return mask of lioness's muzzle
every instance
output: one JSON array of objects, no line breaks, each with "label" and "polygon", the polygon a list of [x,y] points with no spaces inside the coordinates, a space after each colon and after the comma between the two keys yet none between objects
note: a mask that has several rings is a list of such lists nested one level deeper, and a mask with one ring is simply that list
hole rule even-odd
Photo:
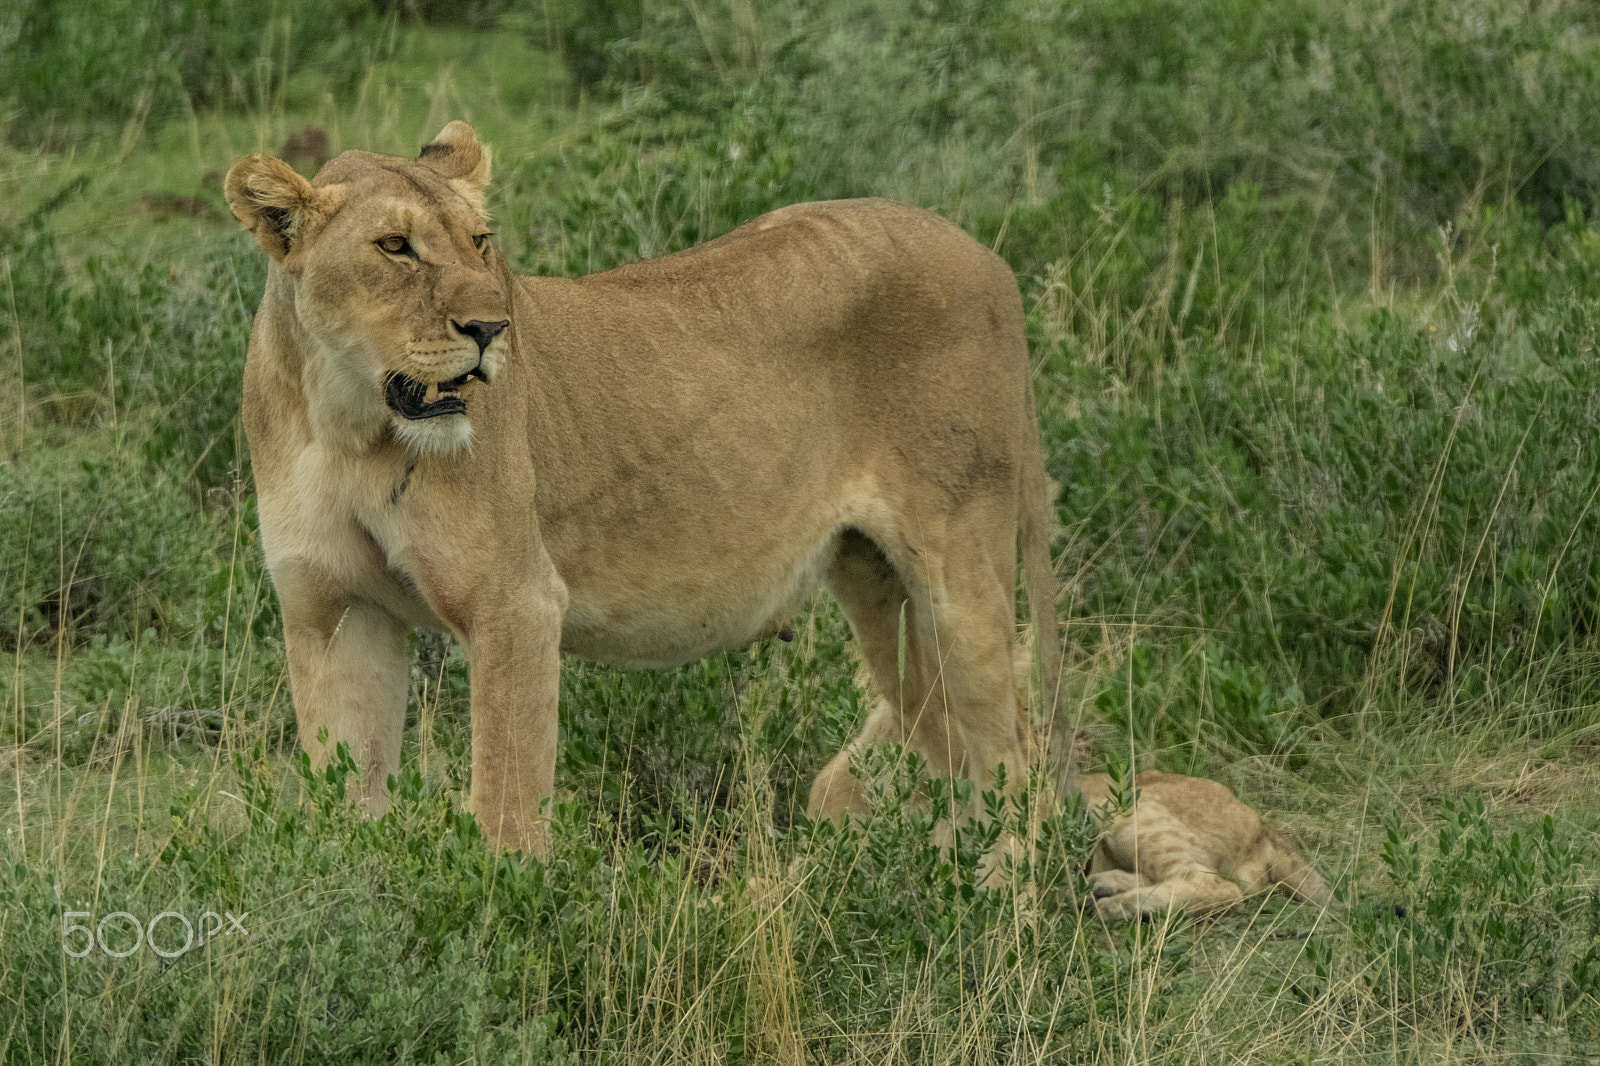
[{"label": "lioness's muzzle", "polygon": [[403,417],[413,421],[446,415],[466,413],[466,401],[459,396],[458,390],[474,378],[481,381],[487,380],[480,366],[451,380],[430,385],[399,372],[391,372],[385,380],[385,398],[388,406]]}]

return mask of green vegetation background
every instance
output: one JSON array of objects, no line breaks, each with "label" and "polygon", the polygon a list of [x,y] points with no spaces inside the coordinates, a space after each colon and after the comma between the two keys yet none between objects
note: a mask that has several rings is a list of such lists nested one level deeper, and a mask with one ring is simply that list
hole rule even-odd
[{"label": "green vegetation background", "polygon": [[[904,1061],[1584,1061],[1600,1039],[1595,754],[1600,688],[1600,359],[1600,10],[1581,0],[969,0],[306,2],[19,1],[0,24],[0,647],[7,659],[0,767],[10,782],[0,854],[0,1058],[9,1061]],[[492,858],[458,811],[467,754],[466,668],[457,650],[419,641],[401,805],[381,823],[352,820],[339,802],[345,776],[298,773],[275,604],[262,570],[238,411],[240,369],[265,264],[221,204],[220,173],[309,125],[345,146],[409,154],[454,117],[469,118],[495,150],[497,239],[523,271],[574,275],[680,249],[795,200],[881,194],[938,209],[1010,260],[1023,287],[1062,531],[1056,545],[1073,705],[1100,765],[1154,767],[1221,778],[1291,835],[1353,904],[1343,917],[1276,902],[1222,923],[1106,931],[1064,902],[1088,837],[1073,817],[1052,820],[1029,893],[974,892],[963,877],[984,829],[951,855],[927,845],[910,792],[889,796],[876,828],[844,833],[801,817],[806,783],[862,716],[844,622],[819,601],[790,645],[760,646],[673,671],[635,674],[569,661],[562,686],[562,838],[550,865]],[[64,955],[61,913],[222,909],[254,914],[250,934],[175,959]]]}]

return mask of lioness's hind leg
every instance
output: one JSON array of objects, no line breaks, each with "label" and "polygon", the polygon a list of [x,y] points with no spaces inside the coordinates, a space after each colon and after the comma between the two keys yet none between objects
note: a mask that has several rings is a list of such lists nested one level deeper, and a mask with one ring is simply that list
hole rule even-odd
[{"label": "lioness's hind leg", "polygon": [[[852,751],[874,743],[898,742],[926,758],[930,774],[972,779],[979,793],[994,788],[996,766],[1006,766],[1008,792],[1018,788],[1026,776],[1012,672],[1011,641],[1014,622],[1015,524],[1004,521],[1004,507],[984,508],[975,502],[965,509],[972,522],[950,522],[937,542],[898,546],[892,555],[917,560],[919,572],[906,575],[874,541],[854,530],[842,534],[827,576],[828,585],[846,612],[880,697],[860,737],[822,771],[812,789],[812,813],[826,815],[865,808],[860,783],[849,775]],[[1014,841],[1005,841],[1000,852],[1014,851]],[[903,620],[905,655],[899,655]],[[985,866],[993,872],[995,855]]]},{"label": "lioness's hind leg", "polygon": [[[845,813],[865,813],[867,808],[863,784],[850,773],[851,760],[860,750],[873,744],[904,743],[900,705],[906,692],[927,691],[919,657],[910,653],[916,614],[908,588],[877,544],[855,529],[842,531],[826,574],[828,587],[845,612],[875,690],[863,731],[828,763],[814,781],[808,805],[813,816],[832,817]],[[908,651],[904,678],[899,669],[899,640],[902,615],[906,620]]]},{"label": "lioness's hind leg", "polygon": [[995,787],[997,767],[1005,766],[1007,793],[1023,786],[1027,774],[1013,663],[1017,533],[1015,500],[1000,495],[969,500],[937,526],[916,545],[917,575],[911,586],[918,596],[923,671],[933,679],[927,698],[919,705],[905,707],[906,725],[913,746],[926,754],[935,770],[971,779],[980,793]]}]

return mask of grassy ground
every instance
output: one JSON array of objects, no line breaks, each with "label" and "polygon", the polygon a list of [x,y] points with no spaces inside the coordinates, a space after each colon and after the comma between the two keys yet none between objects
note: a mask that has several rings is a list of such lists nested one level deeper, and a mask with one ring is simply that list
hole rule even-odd
[{"label": "grassy ground", "polygon": [[[1409,1062],[1594,1061],[1600,1042],[1600,737],[1600,462],[1596,450],[1600,168],[1600,22],[1578,2],[1098,3],[1076,6],[830,0],[777,9],[743,2],[599,6],[484,4],[476,25],[424,25],[334,4],[350,33],[330,45],[300,23],[261,36],[216,14],[205,55],[83,42],[67,15],[19,30],[120,62],[89,103],[45,105],[0,75],[12,122],[0,159],[0,630],[5,840],[0,845],[0,1058],[6,1061]],[[1269,898],[1217,921],[1106,929],[1068,904],[1088,833],[1070,813],[1049,818],[1021,893],[970,888],[984,827],[940,854],[905,784],[866,829],[810,825],[800,814],[809,778],[862,718],[847,627],[829,602],[814,604],[790,644],[759,645],[665,673],[564,666],[558,845],[545,865],[490,855],[460,810],[467,758],[466,666],[455,648],[418,640],[400,802],[381,822],[355,819],[342,802],[347,770],[313,776],[298,763],[275,604],[261,566],[238,408],[240,366],[265,267],[220,200],[217,171],[310,125],[341,147],[410,153],[452,117],[468,117],[495,150],[497,238],[525,271],[576,274],[688,246],[784,202],[842,195],[891,195],[939,209],[1009,258],[1023,287],[1062,530],[1054,549],[1070,648],[1069,694],[1098,768],[1156,767],[1222,779],[1296,841],[1349,904],[1341,915]],[[245,915],[243,927],[169,959],[147,945],[120,959],[64,929],[121,911],[146,924],[160,913]],[[128,917],[103,927],[111,952],[134,943]],[[182,922],[164,918],[152,944],[181,946]]]}]

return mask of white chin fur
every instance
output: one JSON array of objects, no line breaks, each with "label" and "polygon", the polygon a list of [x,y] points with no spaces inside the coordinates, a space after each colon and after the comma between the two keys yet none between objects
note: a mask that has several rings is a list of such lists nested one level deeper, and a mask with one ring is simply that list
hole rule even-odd
[{"label": "white chin fur", "polygon": [[471,422],[465,414],[455,414],[420,420],[412,420],[401,417],[392,417],[391,422],[396,438],[412,451],[427,454],[449,454],[465,448],[470,448],[473,432]]}]

